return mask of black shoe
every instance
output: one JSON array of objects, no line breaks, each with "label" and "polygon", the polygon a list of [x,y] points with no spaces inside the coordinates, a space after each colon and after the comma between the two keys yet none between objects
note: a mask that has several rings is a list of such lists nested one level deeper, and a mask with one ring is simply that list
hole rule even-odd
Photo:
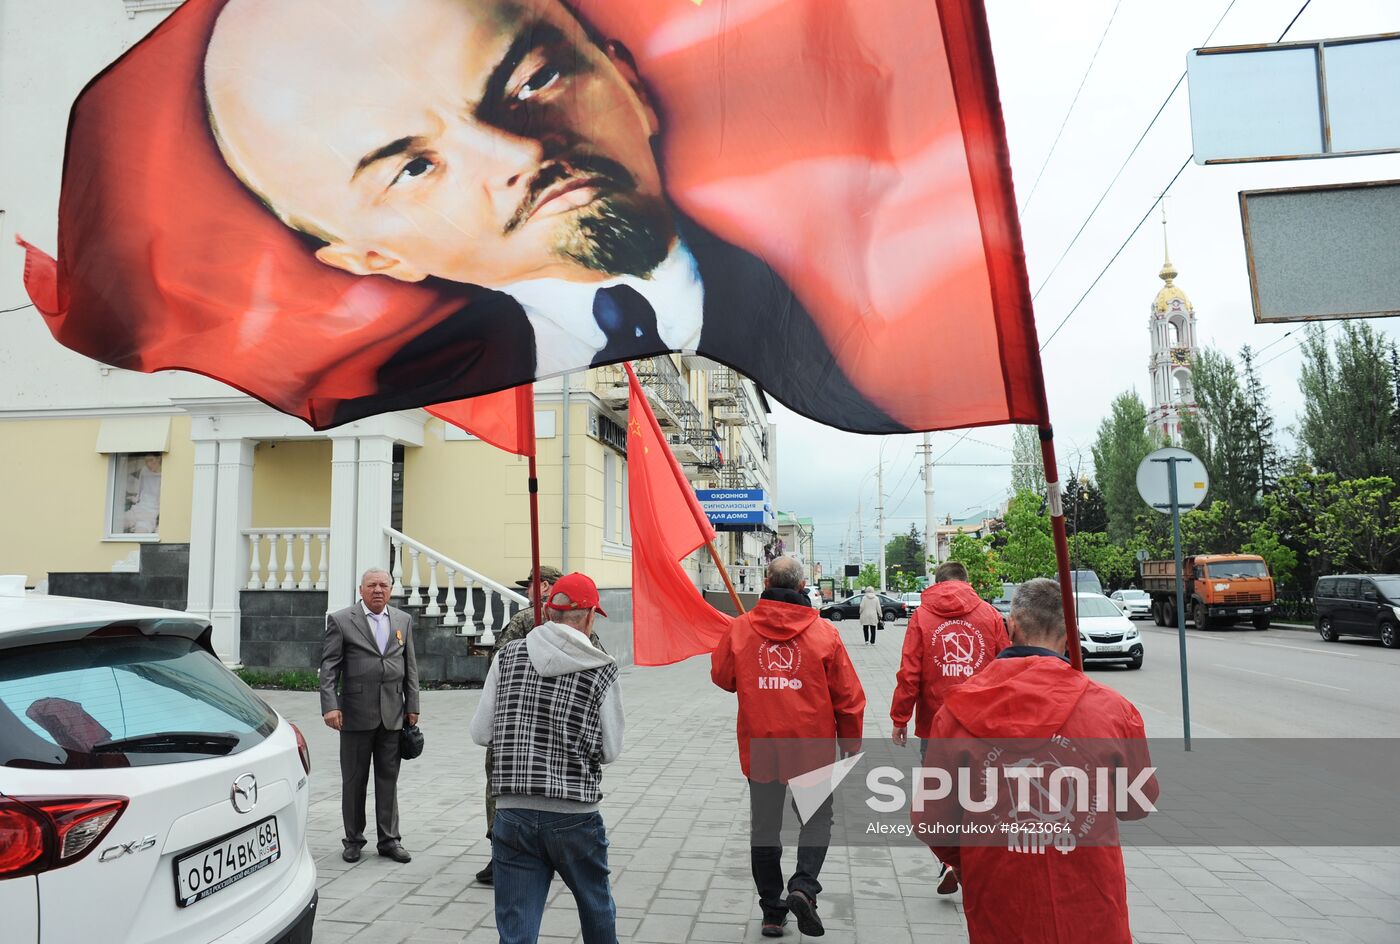
[{"label": "black shoe", "polygon": [[395,843],[391,845],[378,849],[378,856],[389,858],[394,861],[400,863],[406,863],[410,862],[412,857],[406,849],[399,843]]},{"label": "black shoe", "polygon": [[486,866],[476,874],[475,879],[478,884],[492,886],[494,882],[493,863],[489,862]]},{"label": "black shoe", "polygon": [[764,916],[761,931],[762,936],[773,938],[782,937],[786,933],[785,928],[789,917],[785,914],[781,916]]},{"label": "black shoe", "polygon": [[343,848],[342,855],[343,860],[348,863],[354,863],[359,861],[361,857],[361,852],[359,846],[347,846]]},{"label": "black shoe", "polygon": [[790,912],[796,917],[799,931],[806,936],[815,937],[824,935],[824,927],[816,912],[817,908],[815,901],[806,894],[800,891],[791,891],[787,898],[786,903]]}]

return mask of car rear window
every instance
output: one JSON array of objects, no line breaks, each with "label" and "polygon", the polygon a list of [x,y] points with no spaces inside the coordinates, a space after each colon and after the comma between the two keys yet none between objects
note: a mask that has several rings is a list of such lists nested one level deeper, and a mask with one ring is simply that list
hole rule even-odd
[{"label": "car rear window", "polygon": [[1079,597],[1075,603],[1080,617],[1117,617],[1122,615],[1120,610],[1109,599],[1101,597]]},{"label": "car rear window", "polygon": [[162,765],[242,752],[266,739],[278,725],[277,715],[214,657],[189,638],[132,634],[96,637],[70,642],[0,650],[0,765],[30,768],[77,769]]},{"label": "car rear window", "polygon": [[1315,592],[1315,597],[1326,597],[1335,596],[1337,588],[1337,580],[1334,578],[1323,578],[1318,581]]}]

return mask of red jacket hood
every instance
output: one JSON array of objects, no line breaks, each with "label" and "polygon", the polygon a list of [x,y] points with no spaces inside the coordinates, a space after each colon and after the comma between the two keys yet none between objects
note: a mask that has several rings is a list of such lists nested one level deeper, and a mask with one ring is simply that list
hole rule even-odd
[{"label": "red jacket hood", "polygon": [[951,580],[934,584],[923,591],[921,598],[921,606],[928,608],[942,620],[963,617],[974,610],[982,601],[970,584],[960,581]]},{"label": "red jacket hood", "polygon": [[749,614],[751,627],[763,637],[775,641],[784,641],[789,640],[805,631],[818,617],[817,611],[811,607],[772,600],[760,600]]},{"label": "red jacket hood", "polygon": [[965,682],[945,694],[944,706],[973,736],[980,738],[1046,738],[1058,732],[1090,686],[1087,677],[1064,662],[1046,655],[995,659]]}]

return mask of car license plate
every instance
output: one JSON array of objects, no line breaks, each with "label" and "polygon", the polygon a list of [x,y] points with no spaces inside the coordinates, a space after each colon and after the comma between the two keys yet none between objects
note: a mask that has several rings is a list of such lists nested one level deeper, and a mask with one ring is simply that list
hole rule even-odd
[{"label": "car license plate", "polygon": [[199,901],[270,865],[280,857],[280,846],[276,820],[274,816],[177,859],[175,863],[177,904],[184,907]]},{"label": "car license plate", "polygon": [[1238,615],[1252,615],[1254,611],[1252,608],[1247,608],[1238,610]]}]

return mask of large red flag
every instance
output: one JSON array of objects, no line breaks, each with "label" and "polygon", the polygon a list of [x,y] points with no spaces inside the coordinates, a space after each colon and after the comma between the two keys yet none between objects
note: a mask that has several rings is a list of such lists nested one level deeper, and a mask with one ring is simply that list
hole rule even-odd
[{"label": "large red flag", "polygon": [[630,365],[626,365],[630,388],[628,435],[629,508],[632,534],[634,662],[639,665],[666,665],[714,650],[731,619],[708,604],[679,562],[716,536],[670,448]]},{"label": "large red flag", "polygon": [[427,407],[427,412],[505,451],[524,456],[535,456],[536,450],[533,386],[529,384],[468,399]]},{"label": "large red flag", "polygon": [[[70,113],[55,255],[30,248],[25,283],[58,341],[103,362],[146,372],[175,368],[210,374],[322,429],[370,414],[478,396],[571,370],[672,350],[693,350],[742,370],[778,400],[825,423],[871,433],[1048,420],[983,0],[614,0],[385,4],[364,0],[189,0],[84,89]],[[648,288],[652,311],[600,306],[579,295],[604,275]],[[926,383],[883,368],[893,350],[918,350]],[[499,59],[511,36],[535,40],[522,59]]]}]

